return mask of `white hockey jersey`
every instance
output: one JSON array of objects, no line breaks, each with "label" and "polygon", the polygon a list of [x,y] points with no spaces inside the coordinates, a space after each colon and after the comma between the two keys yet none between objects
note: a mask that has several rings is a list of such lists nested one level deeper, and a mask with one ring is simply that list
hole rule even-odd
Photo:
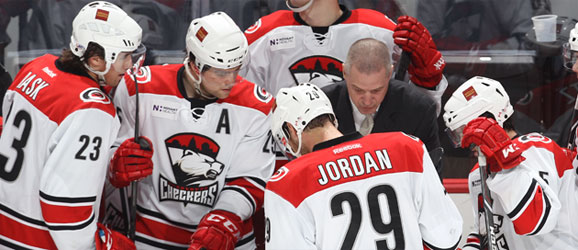
[{"label": "white hockey jersey", "polygon": [[[531,133],[517,138],[518,146],[525,151],[521,154],[526,158],[519,166],[490,175],[486,181],[492,198],[493,217],[496,242],[496,249],[502,250],[511,249],[578,249],[578,235],[571,232],[578,222],[578,218],[574,210],[578,207],[576,184],[576,174],[571,163],[574,155],[561,148],[552,140],[537,133]],[[463,247],[464,250],[480,249],[480,242],[485,240],[486,231],[481,194],[481,182],[479,169],[477,163],[468,176],[468,182],[470,197],[473,202],[474,220],[474,231],[469,235],[466,243]]]},{"label": "white hockey jersey", "polygon": [[[228,98],[219,100],[207,101],[186,98],[183,82],[184,66],[181,64],[143,67],[137,77],[139,89],[139,135],[149,137],[154,147],[152,175],[140,181],[137,205],[136,248],[157,248],[164,249],[185,248],[189,246],[190,238],[203,216],[213,209],[221,209],[233,212],[245,220],[249,219],[255,211],[262,207],[265,184],[273,173],[275,155],[272,150],[272,138],[270,132],[270,111],[274,102],[273,97],[261,88],[239,77]],[[126,78],[117,88],[114,97],[115,104],[120,108],[121,128],[115,145],[119,145],[125,140],[134,136],[135,112],[135,83]],[[246,249],[255,246],[251,222],[247,220],[246,227],[236,247]],[[120,221],[114,216],[120,216],[121,206],[112,204],[107,207],[107,222]]]},{"label": "white hockey jersey", "polygon": [[0,141],[0,246],[17,249],[95,249],[94,238],[101,196],[109,159],[107,154],[117,135],[120,125],[115,108],[110,99],[88,75],[84,76],[64,72],[58,69],[55,63],[57,57],[50,55],[44,55],[28,63],[20,70],[6,94],[3,105],[3,117],[5,122]]},{"label": "white hockey jersey", "polygon": [[457,208],[443,187],[423,143],[418,139],[399,132],[370,134],[362,138],[358,133],[348,135],[316,145],[313,152],[300,157],[280,168],[267,184],[265,194],[266,236],[266,249],[455,249],[461,237],[462,225],[462,218]]},{"label": "white hockey jersey", "polygon": [[[299,83],[310,82],[321,87],[343,80],[342,69],[342,64],[345,60],[350,47],[355,41],[365,38],[374,38],[384,42],[392,53],[401,54],[401,49],[394,44],[392,35],[396,24],[382,13],[368,9],[360,9],[348,10],[345,6],[341,6],[343,14],[335,23],[328,27],[317,27],[313,28],[305,23],[298,14],[287,10],[280,10],[261,18],[244,32],[249,42],[249,51],[250,61],[247,67],[242,70],[241,74],[247,79],[263,87],[272,94],[276,94],[281,88],[294,86]],[[441,97],[448,84],[445,76],[435,90],[419,89],[431,96],[437,102],[438,114],[441,107]]]}]

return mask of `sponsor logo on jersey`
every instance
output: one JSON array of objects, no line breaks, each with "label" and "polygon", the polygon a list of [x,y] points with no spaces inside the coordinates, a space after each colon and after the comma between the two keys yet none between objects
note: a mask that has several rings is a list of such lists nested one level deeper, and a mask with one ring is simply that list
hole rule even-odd
[{"label": "sponsor logo on jersey", "polygon": [[41,78],[31,72],[28,72],[26,76],[24,77],[22,81],[19,82],[16,88],[21,90],[22,93],[28,96],[34,101],[37,97],[40,91],[41,90],[50,85],[50,84]]},{"label": "sponsor logo on jersey", "polygon": [[49,76],[52,78],[56,77],[56,73],[55,73],[47,67],[45,67],[41,70],[44,72]]},{"label": "sponsor logo on jersey", "polygon": [[296,84],[308,82],[321,87],[343,80],[343,73],[342,62],[338,59],[327,56],[316,55],[316,56],[305,57],[297,61],[290,66],[289,69],[294,79]]},{"label": "sponsor logo on jersey", "polygon": [[106,21],[108,20],[109,15],[109,11],[104,10],[100,9],[98,9],[95,16],[95,19]]},{"label": "sponsor logo on jersey", "polygon": [[267,103],[273,98],[271,94],[261,87],[257,85],[255,85],[254,92],[254,94],[257,99],[257,100]]},{"label": "sponsor logo on jersey", "polygon": [[284,49],[290,49],[295,48],[296,45],[294,33],[292,32],[282,32],[284,33],[273,34],[269,40],[269,45],[271,50],[274,51]]},{"label": "sponsor logo on jersey", "polygon": [[280,180],[288,174],[289,170],[289,169],[284,166],[282,166],[282,167],[278,169],[274,175],[273,175],[269,181],[271,182],[275,182]]},{"label": "sponsor logo on jersey", "polygon": [[248,28],[246,29],[245,33],[247,34],[251,34],[255,32],[260,28],[262,24],[261,19],[258,19],[255,23]]},{"label": "sponsor logo on jersey", "polygon": [[96,88],[92,87],[94,88],[88,88],[84,90],[84,91],[80,93],[80,99],[84,102],[94,102],[106,104],[112,103],[111,102],[107,95],[100,90],[100,89]]},{"label": "sponsor logo on jersey", "polygon": [[212,207],[218,194],[218,178],[224,170],[225,165],[216,159],[221,147],[215,141],[203,135],[192,133],[181,133],[173,136],[165,140],[165,145],[167,149],[174,176],[175,184],[167,178],[161,175],[159,181],[159,200],[181,201],[185,204],[190,203]]},{"label": "sponsor logo on jersey", "polygon": [[151,115],[155,117],[157,117],[175,120],[177,116],[177,113],[179,109],[179,104],[175,102],[172,102],[164,100],[155,100],[152,105],[151,111]]}]

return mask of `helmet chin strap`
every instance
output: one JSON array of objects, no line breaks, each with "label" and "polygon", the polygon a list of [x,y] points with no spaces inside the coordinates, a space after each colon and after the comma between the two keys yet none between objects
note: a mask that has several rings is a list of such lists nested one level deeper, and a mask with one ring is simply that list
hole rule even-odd
[{"label": "helmet chin strap", "polygon": [[314,0],[309,0],[306,4],[301,7],[294,7],[290,4],[290,0],[286,0],[286,4],[288,8],[294,12],[301,12],[309,8],[312,4]]},{"label": "helmet chin strap", "polygon": [[111,64],[110,62],[106,62],[106,67],[104,71],[99,71],[95,70],[89,66],[85,61],[84,63],[83,63],[86,69],[87,69],[91,72],[97,75],[97,81],[100,86],[105,86],[107,85],[105,80],[104,75],[110,70]]},{"label": "helmet chin strap", "polygon": [[298,147],[296,152],[294,151],[293,150],[290,144],[289,145],[289,150],[291,154],[292,154],[296,157],[300,157],[301,155],[302,142],[302,138],[301,133],[298,133]]},{"label": "helmet chin strap", "polygon": [[217,97],[213,96],[209,96],[204,94],[200,88],[200,84],[202,80],[202,77],[199,71],[198,78],[196,78],[192,75],[191,70],[189,66],[189,59],[188,57],[184,59],[185,70],[186,74],[192,79],[195,92],[204,98],[211,100],[212,99],[217,99]]}]

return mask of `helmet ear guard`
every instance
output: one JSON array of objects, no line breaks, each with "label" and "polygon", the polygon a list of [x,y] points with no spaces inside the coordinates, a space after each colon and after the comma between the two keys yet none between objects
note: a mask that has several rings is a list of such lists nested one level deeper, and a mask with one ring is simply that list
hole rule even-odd
[{"label": "helmet ear guard", "polygon": [[505,121],[512,116],[514,111],[513,107],[510,103],[509,96],[499,81],[488,78],[479,76],[475,76],[465,82],[457,89],[454,92],[444,106],[444,112],[443,117],[449,136],[457,147],[461,139],[461,131],[466,124],[487,112],[493,115],[498,124],[503,127]]},{"label": "helmet ear guard", "polygon": [[[284,88],[280,89],[276,97],[276,106],[273,112],[272,119],[271,128],[273,135],[283,152],[287,152],[296,157],[300,156],[302,140],[302,133],[310,121],[321,115],[329,114],[335,126],[337,126],[337,121],[332,108],[331,103],[326,95],[316,86],[309,83],[304,83],[297,86],[289,88]],[[290,135],[289,124],[295,129],[298,139],[298,148],[294,150],[289,143]]]}]

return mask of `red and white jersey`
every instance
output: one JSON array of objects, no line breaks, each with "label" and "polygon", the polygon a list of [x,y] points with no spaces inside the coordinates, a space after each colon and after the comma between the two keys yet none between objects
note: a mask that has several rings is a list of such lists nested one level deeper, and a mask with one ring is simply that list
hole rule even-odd
[{"label": "red and white jersey", "polygon": [[44,55],[26,64],[17,74],[4,99],[3,110],[4,125],[0,142],[0,246],[17,249],[89,249],[95,247],[94,238],[99,207],[109,159],[107,154],[117,135],[120,125],[115,108],[110,98],[101,90],[96,82],[87,76],[76,75],[59,70],[55,64],[57,57],[50,55]]},{"label": "red and white jersey", "polygon": [[[571,233],[577,226],[578,221],[574,211],[578,206],[576,184],[576,174],[572,166],[572,159],[574,155],[561,148],[552,140],[537,133],[532,133],[516,138],[517,144],[523,151],[522,156],[526,158],[522,163],[514,168],[498,172],[489,176],[487,182],[492,200],[493,218],[497,249],[575,249],[578,245],[578,235]],[[474,230],[468,237],[464,250],[480,249],[480,235],[486,235],[485,221],[481,192],[481,182],[479,169],[477,164],[469,174],[468,183],[471,200],[475,202],[473,208],[475,217]]]},{"label": "red and white jersey", "polygon": [[[221,209],[235,213],[245,220],[251,217],[255,211],[262,207],[265,184],[273,173],[274,155],[270,130],[270,111],[274,102],[274,98],[260,87],[239,77],[229,96],[225,99],[209,101],[187,98],[182,81],[185,67],[181,64],[143,67],[137,76],[139,89],[139,135],[149,137],[154,147],[152,175],[140,181],[137,205],[136,247],[169,249],[189,247],[190,239],[202,217],[213,209]],[[134,136],[135,114],[135,83],[126,76],[116,90],[114,100],[120,109],[121,127],[116,145]],[[248,227],[236,246],[247,248],[254,245],[252,228]],[[108,207],[107,216],[112,216],[121,211],[118,205],[114,208]]]},{"label": "red and white jersey", "polygon": [[[242,70],[242,74],[246,79],[263,87],[272,94],[276,94],[281,88],[294,86],[299,83],[310,82],[321,87],[343,80],[342,64],[345,60],[350,47],[356,41],[365,38],[373,38],[384,42],[392,53],[401,54],[401,49],[394,44],[392,35],[396,24],[385,15],[377,11],[368,9],[359,9],[349,10],[342,5],[343,14],[335,23],[328,27],[313,28],[305,23],[298,14],[288,10],[280,10],[261,18],[244,32],[249,42],[249,64]],[[419,89],[427,93],[441,106],[441,97],[448,85],[445,76],[435,90]],[[314,29],[321,29],[314,33]]]},{"label": "red and white jersey", "polygon": [[424,145],[418,139],[399,132],[371,134],[361,138],[358,133],[348,135],[316,145],[314,152],[302,156],[280,168],[267,184],[265,195],[265,211],[267,227],[265,236],[267,249],[455,249],[461,237],[462,225],[462,218],[457,208],[443,187]]}]

